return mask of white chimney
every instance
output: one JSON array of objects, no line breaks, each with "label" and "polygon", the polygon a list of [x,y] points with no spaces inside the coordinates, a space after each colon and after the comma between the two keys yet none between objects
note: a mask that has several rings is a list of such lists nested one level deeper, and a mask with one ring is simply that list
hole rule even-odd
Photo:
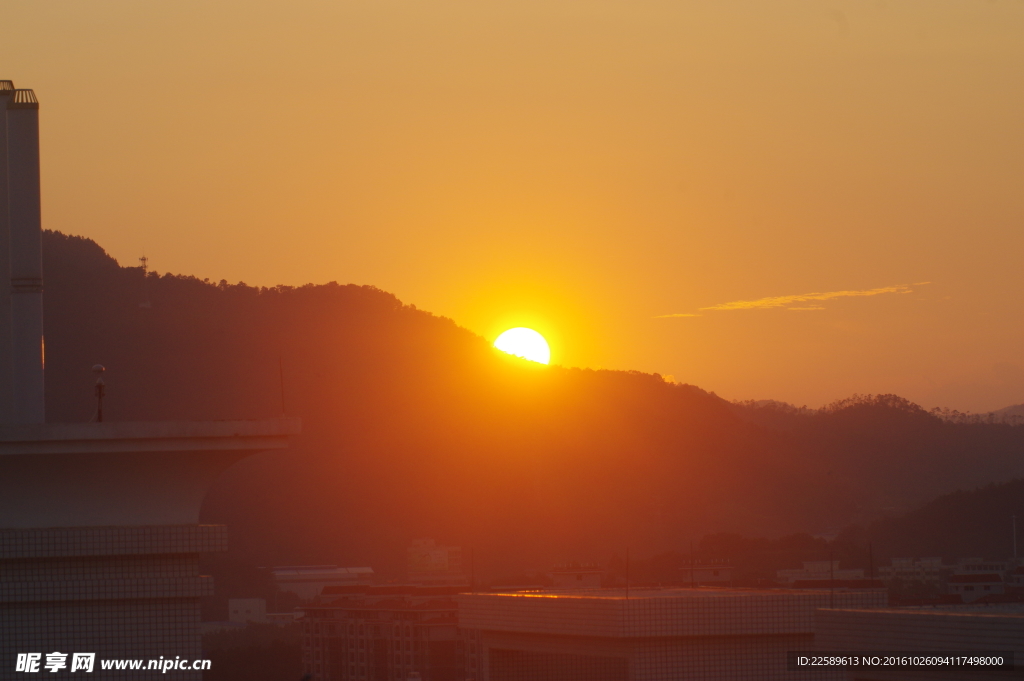
[{"label": "white chimney", "polygon": [[10,263],[11,354],[13,393],[13,422],[21,424],[44,423],[43,328],[40,188],[39,152],[38,103],[32,90],[15,89],[13,96],[8,98],[6,112]]}]

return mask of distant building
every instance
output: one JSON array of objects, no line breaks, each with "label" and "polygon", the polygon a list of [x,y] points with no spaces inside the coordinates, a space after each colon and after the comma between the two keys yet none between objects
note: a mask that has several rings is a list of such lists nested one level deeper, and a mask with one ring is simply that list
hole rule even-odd
[{"label": "distant building", "polygon": [[1005,591],[1003,579],[1000,574],[992,573],[973,573],[969,574],[955,574],[949,577],[947,583],[948,593],[960,596],[963,602],[969,603],[987,596],[1003,595]]},{"label": "distant building", "polygon": [[261,598],[248,598],[246,599],[228,599],[228,607],[229,621],[233,623],[243,623],[252,622],[263,623],[267,622],[266,601]]},{"label": "distant building", "polygon": [[838,560],[826,561],[804,561],[802,569],[785,569],[777,571],[777,578],[780,583],[790,585],[795,582],[841,580],[865,580],[864,569],[840,569]]},{"label": "distant building", "polygon": [[473,633],[459,631],[455,596],[461,589],[456,587],[390,586],[364,587],[335,587],[326,587],[319,602],[306,607],[301,622],[303,630],[303,667],[314,681],[406,681],[411,678],[426,681],[463,681],[476,678],[479,652]]},{"label": "distant building", "polygon": [[815,634],[815,611],[822,607],[867,608],[886,606],[888,596],[883,589],[819,591],[732,589],[672,589],[634,589],[572,590],[462,594],[458,596],[460,627],[469,645],[480,646],[480,659],[474,681],[637,681],[674,680],[827,681],[844,678],[840,671],[789,672],[786,651],[813,649]]},{"label": "distant building", "polygon": [[413,542],[407,550],[407,571],[408,581],[413,584],[443,586],[468,586],[469,582],[463,568],[462,547],[437,545],[433,539],[420,539]]},{"label": "distant building", "polygon": [[732,586],[734,568],[727,560],[711,559],[696,559],[685,563],[684,567],[680,568],[682,581],[686,585],[691,584],[695,586]]},{"label": "distant building", "polygon": [[600,588],[603,572],[596,564],[584,564],[571,562],[554,567],[549,575],[555,588],[570,588],[593,589]]},{"label": "distant building", "polygon": [[946,576],[954,571],[955,566],[943,565],[941,557],[928,557],[919,559],[911,558],[893,558],[890,566],[879,566],[878,571],[878,577],[887,583],[900,582],[917,582],[923,584],[938,586],[944,582]]},{"label": "distant building", "polygon": [[960,560],[955,566],[952,574],[947,579],[947,592],[951,595],[957,595],[967,604],[989,596],[1003,596],[1006,592],[1006,580],[1015,568],[1013,561],[987,560],[980,558],[966,558]]},{"label": "distant building", "polygon": [[1005,582],[1006,588],[1008,593],[1015,593],[1020,594],[1024,593],[1024,566],[1017,566],[1007,574]]},{"label": "distant building", "polygon": [[293,625],[302,617],[303,611],[295,611],[291,612],[267,613],[266,618],[268,623],[284,626]]},{"label": "distant building", "polygon": [[[856,608],[823,609],[818,611],[816,645],[819,651],[855,651],[868,653],[889,651],[914,652],[946,651],[950,652],[1001,651],[1013,653],[1019,671],[1019,660],[1024,659],[1024,604],[1003,604],[1002,605],[889,608],[867,610]],[[957,670],[928,671],[875,667],[868,673],[862,668],[845,672],[842,678],[851,681],[903,681],[907,679],[957,679],[962,681],[996,678],[1020,678],[1022,672]]]},{"label": "distant building", "polygon": [[316,598],[326,586],[372,585],[374,574],[371,567],[340,567],[333,565],[318,565],[316,566],[280,566],[271,569],[273,579],[281,591],[291,592],[306,601]]}]

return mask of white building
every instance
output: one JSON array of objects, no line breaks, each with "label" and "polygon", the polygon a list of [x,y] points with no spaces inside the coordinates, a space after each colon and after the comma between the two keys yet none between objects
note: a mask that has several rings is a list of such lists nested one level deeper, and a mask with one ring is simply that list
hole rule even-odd
[{"label": "white building", "polygon": [[954,570],[955,566],[943,565],[941,557],[927,557],[919,559],[909,558],[893,558],[890,566],[879,566],[878,571],[879,578],[887,582],[897,581],[908,582],[918,582],[926,584],[941,584],[944,576]]},{"label": "white building", "polygon": [[802,569],[785,569],[777,571],[777,580],[783,584],[792,584],[797,581],[820,580],[863,580],[865,577],[863,569],[840,569],[838,560],[826,561],[804,561]]},{"label": "white building", "polygon": [[229,599],[228,606],[229,621],[235,623],[246,623],[251,622],[264,623],[268,622],[266,608],[266,600],[261,598],[248,598],[244,599]]},{"label": "white building", "polygon": [[344,586],[369,585],[373,583],[374,573],[371,567],[339,567],[335,565],[318,565],[314,566],[283,566],[271,568],[271,572],[276,584],[283,591],[290,592],[307,601],[318,597],[326,586]]},{"label": "white building", "polygon": [[555,566],[549,574],[555,588],[571,588],[591,589],[600,588],[603,571],[596,565],[590,564],[568,563],[563,565]]}]

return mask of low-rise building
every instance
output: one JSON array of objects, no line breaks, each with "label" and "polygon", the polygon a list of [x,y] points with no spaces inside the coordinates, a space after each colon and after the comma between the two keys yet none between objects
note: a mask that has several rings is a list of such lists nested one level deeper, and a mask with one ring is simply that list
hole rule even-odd
[{"label": "low-rise building", "polygon": [[866,608],[886,606],[888,596],[883,589],[814,591],[703,588],[699,589],[655,589],[550,590],[526,592],[472,593],[458,595],[460,628],[481,653],[475,681],[669,681],[684,679],[699,681],[829,681],[843,678],[841,670],[788,670],[787,651],[813,649],[816,610],[823,607]]},{"label": "low-rise building", "polygon": [[[818,610],[816,646],[821,653],[841,652],[976,653],[1008,652],[1013,654],[1015,661],[1024,659],[1024,604],[1002,604],[998,605],[973,605],[863,609],[840,608]],[[968,667],[937,669],[902,669],[893,667],[853,668],[845,670],[843,678],[849,681],[898,681],[955,679],[959,681],[980,681],[996,678],[1022,678],[1024,673],[1019,664],[1016,671],[975,670]]]},{"label": "low-rise building", "polygon": [[334,586],[371,585],[375,574],[371,567],[339,567],[335,565],[316,565],[312,566],[282,566],[271,568],[271,574],[280,591],[295,593],[301,600],[308,601],[317,597],[326,586]]},{"label": "low-rise building", "polygon": [[949,577],[947,583],[948,594],[959,595],[964,603],[969,603],[988,596],[1004,595],[1005,591],[1003,579],[1000,574],[992,573],[972,573],[968,574],[954,574]]},{"label": "low-rise building", "polygon": [[890,566],[879,566],[878,571],[879,578],[888,583],[918,583],[929,585],[938,586],[942,584],[946,576],[954,571],[955,566],[943,565],[941,557],[927,557],[923,558],[893,558]]},{"label": "low-rise building", "polygon": [[469,580],[465,574],[461,547],[439,545],[432,539],[414,540],[407,550],[407,576],[410,584],[445,586],[469,586]]},{"label": "low-rise building", "polygon": [[801,569],[783,569],[777,571],[777,580],[783,584],[792,584],[797,581],[854,580],[863,580],[865,577],[863,569],[840,569],[838,560],[826,561],[804,561]]},{"label": "low-rise building", "polygon": [[476,676],[478,655],[472,632],[459,631],[456,597],[460,587],[387,586],[367,587],[326,587],[318,602],[305,607],[301,621],[303,632],[303,667],[314,681],[405,681],[413,677],[425,681],[465,681]]},{"label": "low-rise building", "polygon": [[572,562],[556,566],[548,573],[554,587],[570,589],[576,588],[585,589],[593,589],[600,588],[604,572],[595,564]]},{"label": "low-rise building", "polygon": [[247,598],[245,599],[228,599],[228,607],[229,621],[235,623],[245,623],[250,622],[267,623],[266,600],[261,598]]},{"label": "low-rise building", "polygon": [[686,561],[681,569],[681,578],[684,585],[701,586],[729,586],[733,583],[734,568],[729,561],[722,559],[696,559]]}]

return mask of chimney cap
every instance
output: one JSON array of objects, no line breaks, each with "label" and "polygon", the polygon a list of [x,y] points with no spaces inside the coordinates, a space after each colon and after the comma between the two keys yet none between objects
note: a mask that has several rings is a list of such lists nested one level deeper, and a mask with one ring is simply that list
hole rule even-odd
[{"label": "chimney cap", "polygon": [[14,96],[8,104],[7,109],[39,109],[38,101],[32,89],[14,89]]},{"label": "chimney cap", "polygon": [[14,93],[15,88],[12,80],[0,80],[0,93],[9,95]]}]

